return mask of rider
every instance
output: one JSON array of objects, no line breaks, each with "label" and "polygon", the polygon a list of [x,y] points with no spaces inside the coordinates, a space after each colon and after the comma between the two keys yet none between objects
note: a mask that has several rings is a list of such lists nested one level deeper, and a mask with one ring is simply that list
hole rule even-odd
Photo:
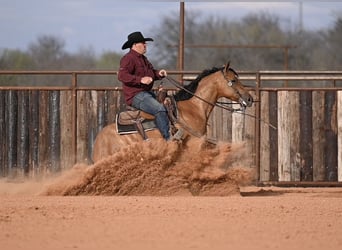
[{"label": "rider", "polygon": [[166,109],[163,104],[157,101],[156,96],[152,89],[155,80],[159,80],[168,75],[165,69],[158,70],[154,69],[153,65],[150,63],[145,55],[147,46],[146,41],[153,41],[153,38],[145,38],[142,33],[137,31],[128,35],[128,40],[122,45],[122,50],[129,48],[129,52],[122,57],[120,61],[120,66],[118,74],[118,78],[123,84],[123,92],[126,104],[155,116],[156,125],[165,140],[170,140],[169,121]]}]

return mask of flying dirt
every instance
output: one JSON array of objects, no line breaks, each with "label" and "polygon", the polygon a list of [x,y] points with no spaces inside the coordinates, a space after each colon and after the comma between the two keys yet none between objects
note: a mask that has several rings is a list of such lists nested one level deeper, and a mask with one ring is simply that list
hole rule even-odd
[{"label": "flying dirt", "polygon": [[224,196],[239,193],[239,186],[249,184],[254,178],[254,169],[251,165],[251,161],[248,157],[243,144],[218,143],[217,145],[208,144],[204,139],[194,138],[184,146],[176,142],[166,142],[161,139],[157,139],[145,142],[139,142],[122,149],[118,152],[92,165],[75,165],[70,170],[66,171],[44,190],[40,194],[45,195],[132,195],[167,196],[181,195],[216,196]]}]

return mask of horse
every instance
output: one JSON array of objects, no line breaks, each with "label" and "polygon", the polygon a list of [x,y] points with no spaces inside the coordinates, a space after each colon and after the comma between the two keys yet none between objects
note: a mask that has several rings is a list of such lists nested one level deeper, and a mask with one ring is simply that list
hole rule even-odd
[{"label": "horse", "polygon": [[[209,70],[205,70],[194,80],[189,84],[183,87],[173,96],[176,102],[178,117],[177,121],[177,126],[182,128],[187,132],[187,136],[193,136],[200,137],[206,135],[207,124],[210,114],[219,98],[225,97],[240,104],[241,111],[253,105],[253,98],[241,82],[238,73],[230,67],[229,62],[222,67],[218,68],[215,67]],[[121,135],[117,134],[116,124],[112,123],[104,127],[98,134],[95,139],[92,158],[95,163],[100,160],[116,152],[121,148],[144,140],[139,133]],[[145,132],[149,139],[158,138],[162,138],[158,128]]]}]

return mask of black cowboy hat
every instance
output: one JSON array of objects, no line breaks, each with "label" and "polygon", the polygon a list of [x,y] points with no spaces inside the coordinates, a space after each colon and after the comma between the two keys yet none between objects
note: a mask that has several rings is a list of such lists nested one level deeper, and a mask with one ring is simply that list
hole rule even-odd
[{"label": "black cowboy hat", "polygon": [[149,41],[153,41],[153,39],[151,38],[144,38],[144,37],[141,32],[134,32],[128,35],[128,40],[123,44],[122,49],[123,50],[129,48],[131,48],[134,43],[144,42]]}]

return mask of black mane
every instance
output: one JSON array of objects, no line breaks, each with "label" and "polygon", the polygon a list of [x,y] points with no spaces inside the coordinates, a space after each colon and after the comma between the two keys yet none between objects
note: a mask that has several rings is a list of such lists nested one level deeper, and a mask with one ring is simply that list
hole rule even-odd
[{"label": "black mane", "polygon": [[174,96],[174,99],[177,101],[181,101],[190,99],[190,98],[194,95],[190,93],[195,93],[195,92],[197,89],[199,82],[205,77],[218,71],[223,69],[223,67],[220,68],[214,67],[213,68],[209,70],[207,69],[202,71],[197,77],[197,78],[187,85],[183,87],[187,90],[185,90],[181,89],[181,90],[177,92]]}]

